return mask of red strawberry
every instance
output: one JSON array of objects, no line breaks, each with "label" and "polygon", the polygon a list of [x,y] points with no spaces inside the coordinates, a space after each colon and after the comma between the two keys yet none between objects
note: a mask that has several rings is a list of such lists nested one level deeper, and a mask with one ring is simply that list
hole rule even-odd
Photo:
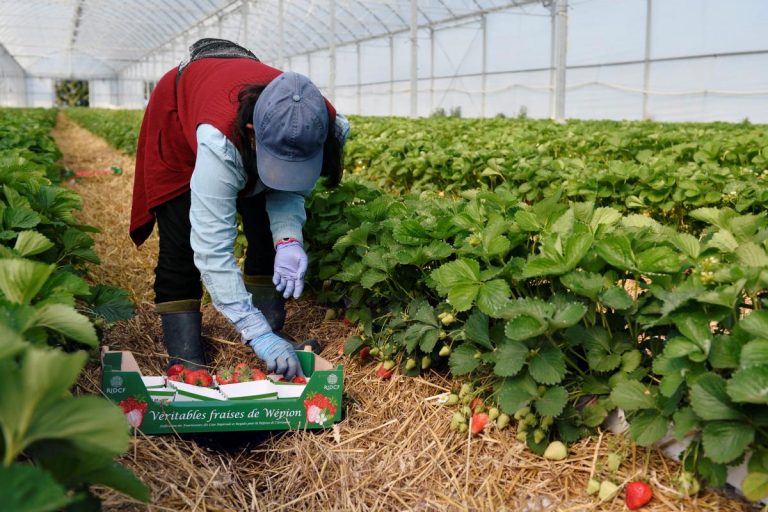
[{"label": "red strawberry", "polygon": [[198,386],[205,387],[210,387],[212,383],[212,377],[207,371],[203,369],[199,369],[199,370],[188,372],[185,378],[185,383]]},{"label": "red strawberry", "polygon": [[388,370],[385,368],[383,363],[381,363],[377,368],[376,374],[379,378],[384,379],[390,379],[394,372],[394,368]]},{"label": "red strawberry", "polygon": [[371,348],[369,346],[365,346],[360,350],[359,354],[359,358],[361,362],[362,362],[366,361],[370,354],[370,352]]},{"label": "red strawberry", "polygon": [[183,382],[183,378],[182,380],[180,373],[179,375],[174,375],[168,376],[168,380],[176,382]]},{"label": "red strawberry", "polygon": [[231,384],[235,382],[235,376],[234,371],[232,367],[226,367],[219,370],[216,374],[216,380],[219,385]]},{"label": "red strawberry", "polygon": [[472,434],[478,434],[482,432],[489,420],[489,417],[487,413],[478,413],[472,415],[471,422],[471,428]]},{"label": "red strawberry", "polygon": [[354,323],[345,317],[343,318],[342,319],[342,323],[347,327],[353,327],[354,325]]},{"label": "red strawberry", "polygon": [[649,502],[652,498],[653,495],[651,486],[645,482],[639,481],[627,483],[625,491],[625,503],[630,510],[637,510]]},{"label": "red strawberry", "polygon": [[302,376],[296,376],[290,381],[296,384],[306,384],[307,382],[306,378]]},{"label": "red strawberry", "polygon": [[482,399],[480,398],[475,398],[471,400],[470,404],[470,408],[473,413],[479,408],[485,407]]},{"label": "red strawberry", "polygon": [[181,364],[174,364],[167,369],[166,374],[168,377],[172,377],[180,374],[186,370],[187,370],[185,366]]}]

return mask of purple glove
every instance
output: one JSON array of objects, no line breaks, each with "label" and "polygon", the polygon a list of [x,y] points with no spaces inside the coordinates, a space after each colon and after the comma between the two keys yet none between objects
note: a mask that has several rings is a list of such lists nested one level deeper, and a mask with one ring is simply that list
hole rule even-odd
[{"label": "purple glove", "polygon": [[303,291],[304,285],[304,278],[308,265],[308,258],[300,242],[296,241],[292,241],[285,243],[281,243],[277,245],[274,263],[274,268],[273,283],[276,287],[277,291],[283,293],[283,297],[287,299],[291,296],[298,299]]}]

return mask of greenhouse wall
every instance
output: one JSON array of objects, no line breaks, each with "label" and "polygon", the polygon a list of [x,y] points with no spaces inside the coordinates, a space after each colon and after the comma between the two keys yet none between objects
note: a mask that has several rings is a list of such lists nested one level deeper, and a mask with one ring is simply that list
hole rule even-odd
[{"label": "greenhouse wall", "polygon": [[0,105],[18,107],[22,107],[26,105],[26,83],[24,70],[21,67],[2,45],[0,45]]},{"label": "greenhouse wall", "polygon": [[[279,54],[276,23],[265,24],[258,3],[234,4],[181,34],[119,71],[116,86],[107,79],[95,82],[91,105],[121,108],[142,108],[146,101],[146,82],[155,82],[182,59],[189,45],[201,37],[224,37],[250,48],[268,64],[306,74],[346,113],[367,115],[426,116],[439,112],[467,117],[526,116],[537,118],[556,117],[553,9],[538,1],[510,7],[501,2],[478,12],[466,12],[449,20],[429,22],[420,17],[416,37],[416,75],[412,77],[412,40],[407,9],[398,14],[401,23],[387,33],[370,32],[371,27],[336,25],[337,34],[329,33],[330,1],[321,2],[306,9],[317,22],[297,40],[296,31],[311,20],[286,20],[284,50]],[[739,121],[768,122],[768,43],[763,32],[768,23],[768,0],[568,0],[564,117],[591,119],[653,119],[663,121]],[[25,94],[28,103],[49,107],[53,100],[43,81]],[[18,103],[18,77],[2,81],[0,104]],[[294,47],[318,47],[302,53],[290,53]],[[46,80],[40,65],[34,68],[42,81]],[[415,106],[410,87],[417,86]],[[276,9],[276,4],[265,3],[265,8]],[[348,12],[347,4],[336,8]],[[335,37],[333,48],[326,42]]]},{"label": "greenhouse wall", "polygon": [[49,78],[27,77],[26,82],[26,105],[30,107],[50,107],[55,105],[55,79]]}]

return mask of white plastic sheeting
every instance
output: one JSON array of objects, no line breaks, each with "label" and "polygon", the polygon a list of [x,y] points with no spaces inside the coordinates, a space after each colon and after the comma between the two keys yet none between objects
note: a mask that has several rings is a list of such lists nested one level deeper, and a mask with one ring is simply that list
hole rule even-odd
[{"label": "white plastic sheeting", "polygon": [[[64,77],[91,79],[91,105],[129,108],[144,106],[147,86],[182,59],[191,43],[202,37],[223,37],[249,47],[266,63],[308,74],[345,113],[373,115],[429,115],[436,110],[460,109],[463,116],[524,115],[549,118],[555,113],[552,9],[559,0],[418,0],[416,4],[416,76],[412,76],[411,0],[192,0],[186,1],[134,0],[4,0],[0,14],[0,43],[14,57],[0,57],[0,104],[18,104],[22,94],[27,104],[40,105],[53,96],[46,92],[53,80]],[[567,0],[567,68],[565,83],[565,117],[587,118],[679,120],[712,120],[768,122],[768,17],[767,0]],[[411,84],[416,83],[415,109],[413,113]],[[28,78],[21,86],[18,76],[20,67]]]}]

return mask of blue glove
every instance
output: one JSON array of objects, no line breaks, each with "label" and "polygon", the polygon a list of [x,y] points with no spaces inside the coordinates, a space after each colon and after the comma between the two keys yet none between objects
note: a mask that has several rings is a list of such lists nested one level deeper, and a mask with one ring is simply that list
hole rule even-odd
[{"label": "blue glove", "polygon": [[268,332],[250,341],[249,344],[253,349],[257,357],[265,362],[268,373],[274,373],[283,375],[285,379],[290,381],[297,376],[303,376],[303,372],[297,356],[291,343],[272,332]]},{"label": "blue glove", "polygon": [[287,299],[291,296],[298,299],[303,291],[304,285],[304,278],[308,264],[308,258],[300,242],[296,241],[285,243],[281,243],[276,248],[276,253],[274,263],[274,269],[273,282],[278,292],[282,292],[283,298]]}]

